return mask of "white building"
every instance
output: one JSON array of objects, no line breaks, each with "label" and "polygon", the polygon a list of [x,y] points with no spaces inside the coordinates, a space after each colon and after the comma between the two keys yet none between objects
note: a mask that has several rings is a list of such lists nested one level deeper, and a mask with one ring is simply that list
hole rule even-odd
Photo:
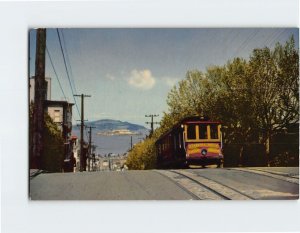
[{"label": "white building", "polygon": [[[29,80],[29,102],[33,102],[34,101],[35,91],[35,78],[33,77],[32,76]],[[49,77],[45,77],[47,89],[46,87],[46,93],[45,100],[51,100],[51,78]]]}]

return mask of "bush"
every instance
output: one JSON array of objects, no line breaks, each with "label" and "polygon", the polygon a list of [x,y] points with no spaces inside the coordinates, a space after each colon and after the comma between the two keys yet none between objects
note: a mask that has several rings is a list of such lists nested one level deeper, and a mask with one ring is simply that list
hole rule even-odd
[{"label": "bush", "polygon": [[61,132],[57,127],[57,126],[52,120],[48,114],[45,114],[45,127],[46,125],[44,132],[44,147],[42,159],[42,169],[47,171],[50,172],[61,172],[62,170],[63,163],[64,157],[64,142],[62,137]]},{"label": "bush", "polygon": [[156,162],[155,143],[154,145],[155,141],[153,138],[147,138],[146,140],[135,145],[131,151],[130,151],[126,161],[126,164],[130,170],[139,170],[154,169],[156,166]]}]

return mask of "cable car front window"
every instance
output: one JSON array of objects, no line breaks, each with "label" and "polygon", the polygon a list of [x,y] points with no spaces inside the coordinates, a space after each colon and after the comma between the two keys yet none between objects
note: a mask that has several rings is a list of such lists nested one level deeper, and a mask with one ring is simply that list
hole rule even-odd
[{"label": "cable car front window", "polygon": [[194,124],[189,124],[191,125],[187,125],[187,138],[190,139],[196,139],[196,125]]},{"label": "cable car front window", "polygon": [[199,127],[199,139],[208,139],[207,124],[200,124]]},{"label": "cable car front window", "polygon": [[216,124],[212,125],[210,125],[210,135],[211,139],[218,139],[218,128]]}]

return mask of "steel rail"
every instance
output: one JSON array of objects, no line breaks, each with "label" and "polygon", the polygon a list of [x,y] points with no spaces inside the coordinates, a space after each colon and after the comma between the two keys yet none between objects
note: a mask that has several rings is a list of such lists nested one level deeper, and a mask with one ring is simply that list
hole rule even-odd
[{"label": "steel rail", "polygon": [[200,198],[196,195],[190,191],[182,185],[177,182],[171,178],[165,175],[158,171],[154,171],[157,173],[165,178],[166,178],[177,186],[182,189],[193,197],[194,199],[199,200],[204,200]]},{"label": "steel rail", "polygon": [[[208,180],[216,183],[220,185],[221,186],[223,186],[234,191],[235,192],[239,193],[239,194],[248,198],[252,200],[255,200],[255,198],[244,193],[234,188],[224,184],[220,182],[207,177],[199,174],[197,173],[193,173],[196,175],[200,177],[204,178]],[[233,200],[232,198],[231,200]]]}]

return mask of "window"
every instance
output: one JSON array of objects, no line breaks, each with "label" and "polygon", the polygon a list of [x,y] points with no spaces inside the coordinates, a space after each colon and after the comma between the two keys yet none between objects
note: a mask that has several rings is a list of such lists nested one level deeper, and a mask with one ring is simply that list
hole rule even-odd
[{"label": "window", "polygon": [[207,124],[200,124],[199,127],[199,139],[207,139],[208,137],[207,128]]},{"label": "window", "polygon": [[210,125],[210,133],[211,139],[218,139],[218,129],[217,125]]},{"label": "window", "polygon": [[60,110],[54,110],[54,122],[60,122]]},{"label": "window", "polygon": [[197,125],[190,124],[192,125],[187,125],[187,138],[190,139],[196,139],[196,128],[195,126]]}]

